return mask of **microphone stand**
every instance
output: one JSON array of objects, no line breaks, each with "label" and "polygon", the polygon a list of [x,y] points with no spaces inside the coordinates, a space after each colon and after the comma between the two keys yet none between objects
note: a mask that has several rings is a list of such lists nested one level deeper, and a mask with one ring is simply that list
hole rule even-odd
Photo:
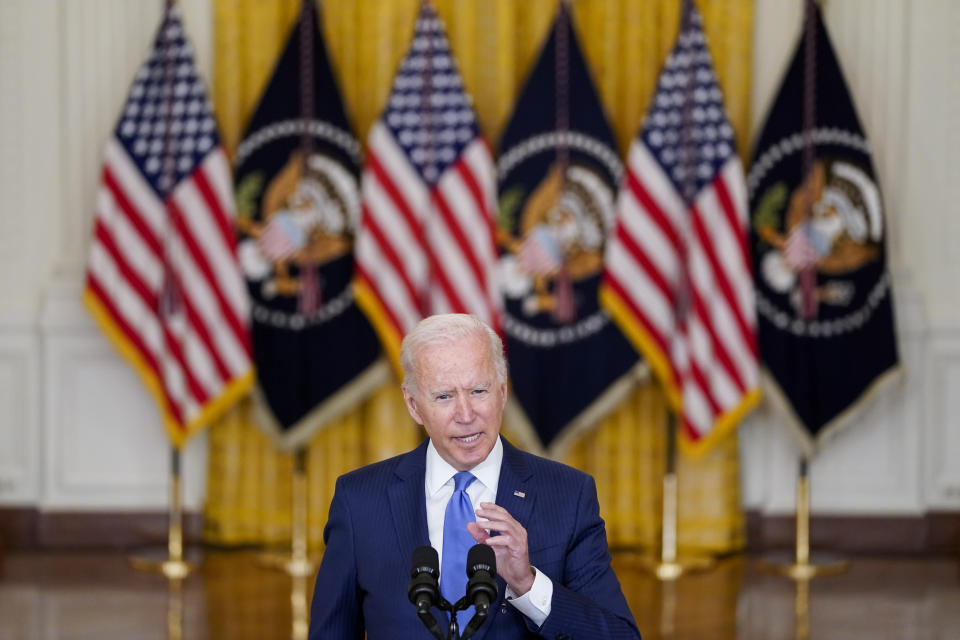
[{"label": "microphone stand", "polygon": [[[458,622],[456,614],[456,605],[453,606],[455,607],[450,609],[450,620],[448,630],[448,640],[460,640]],[[462,599],[455,604],[459,605]]]},{"label": "microphone stand", "polygon": [[[476,605],[475,613],[468,623],[460,640],[466,640],[475,634],[486,619],[489,613],[489,604]],[[464,603],[463,609],[468,608],[470,603]],[[455,621],[457,616],[451,616]],[[467,598],[465,597],[459,602],[462,602]]]},{"label": "microphone stand", "polygon": [[417,609],[418,616],[431,634],[439,640],[467,640],[480,628],[489,613],[489,605],[479,606],[464,630],[464,636],[460,635],[459,625],[456,614],[457,611],[465,610],[474,603],[470,602],[465,595],[455,603],[451,604],[441,595],[436,605],[440,610],[450,613],[450,621],[447,628],[447,634],[445,638],[442,629],[434,617],[429,613],[429,609]]},{"label": "microphone stand", "polygon": [[[430,606],[417,606],[417,615],[430,633],[438,640],[449,640],[443,636],[443,630],[437,620],[430,612]],[[441,595],[440,600],[436,606],[442,610],[448,610],[450,605]]]}]

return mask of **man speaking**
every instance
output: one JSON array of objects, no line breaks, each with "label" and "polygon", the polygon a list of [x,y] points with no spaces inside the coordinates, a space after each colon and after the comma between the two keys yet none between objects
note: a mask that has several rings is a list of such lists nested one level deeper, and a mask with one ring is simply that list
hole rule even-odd
[{"label": "man speaking", "polygon": [[[641,637],[611,565],[593,478],[567,466],[519,451],[499,435],[507,393],[507,369],[500,337],[475,316],[452,314],[425,318],[404,338],[401,349],[402,389],[408,412],[430,437],[413,451],[348,473],[338,479],[324,534],[326,549],[318,574],[311,609],[310,640],[384,639],[431,638],[407,597],[411,553],[420,546],[431,545],[440,555],[439,590],[451,604],[465,595],[467,552],[473,544],[484,543],[494,550],[499,590],[488,617],[474,637],[493,640],[534,638],[594,640]],[[463,631],[472,609],[457,615]]]}]

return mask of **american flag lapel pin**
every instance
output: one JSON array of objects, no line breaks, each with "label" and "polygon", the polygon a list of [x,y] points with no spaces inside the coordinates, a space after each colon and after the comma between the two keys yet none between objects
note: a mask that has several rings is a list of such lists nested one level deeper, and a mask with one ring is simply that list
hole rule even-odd
[{"label": "american flag lapel pin", "polygon": [[520,498],[525,498],[525,492],[517,490],[513,490],[513,495]]}]

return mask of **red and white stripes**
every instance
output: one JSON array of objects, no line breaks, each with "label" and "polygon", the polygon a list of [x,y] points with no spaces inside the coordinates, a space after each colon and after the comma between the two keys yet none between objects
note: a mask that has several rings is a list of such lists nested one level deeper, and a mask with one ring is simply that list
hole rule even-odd
[{"label": "red and white stripes", "polygon": [[641,139],[636,141],[629,152],[627,175],[619,197],[617,223],[607,248],[604,288],[618,300],[612,309],[626,332],[657,370],[677,410],[681,410],[685,434],[694,442],[709,435],[718,422],[740,412],[748,397],[756,394],[757,374],[753,286],[745,233],[747,221],[746,195],[741,165],[736,157],[730,158],[687,206]]},{"label": "red and white stripes", "polygon": [[355,248],[357,278],[378,299],[391,331],[399,339],[423,317],[438,312],[474,313],[494,327],[499,325],[499,305],[496,281],[497,252],[494,239],[495,172],[489,149],[479,136],[469,143],[432,188],[420,177],[386,126],[379,122],[374,125],[369,139],[367,164],[363,175],[361,220]]},{"label": "red and white stripes", "polygon": [[[108,142],[102,181],[96,204],[95,226],[87,273],[87,297],[96,307],[112,338],[125,344],[162,397],[164,418],[186,434],[234,382],[251,374],[252,366],[248,321],[249,303],[235,255],[232,222],[234,211],[230,173],[222,148],[213,150],[177,185],[164,204],[145,180],[121,143],[113,138]],[[164,312],[165,296],[172,296],[174,302],[169,313]]]}]

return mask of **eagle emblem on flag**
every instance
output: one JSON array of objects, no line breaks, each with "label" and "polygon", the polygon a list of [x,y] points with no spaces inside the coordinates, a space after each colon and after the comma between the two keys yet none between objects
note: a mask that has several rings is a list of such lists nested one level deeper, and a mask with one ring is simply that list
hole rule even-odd
[{"label": "eagle emblem on flag", "polygon": [[[840,308],[849,307],[856,294],[856,281],[844,277],[856,272],[870,262],[878,260],[881,254],[883,235],[882,203],[878,187],[869,174],[855,164],[837,158],[818,160],[802,183],[787,196],[788,188],[783,182],[773,183],[761,194],[754,220],[757,235],[761,238],[760,275],[769,288],[786,296],[796,313],[806,320],[814,319],[821,304]],[[819,280],[803,276],[811,269],[823,276]]]},{"label": "eagle emblem on flag", "polygon": [[575,286],[599,275],[602,268],[604,243],[614,215],[614,193],[602,174],[587,164],[571,164],[565,167],[554,163],[545,177],[527,196],[522,207],[515,204],[524,194],[514,189],[502,200],[497,240],[504,252],[501,259],[504,294],[508,299],[519,302],[519,307],[525,317],[547,312],[558,323],[567,324],[577,320]]},{"label": "eagle emblem on flag", "polygon": [[[277,172],[267,178],[263,172],[252,172],[238,187],[241,214],[237,228],[245,235],[240,244],[240,256],[248,281],[257,283],[263,298],[284,297],[297,298],[300,313],[312,313],[318,310],[323,301],[324,281],[319,277],[318,268],[351,254],[353,238],[359,210],[359,191],[356,179],[337,159],[323,153],[294,150]],[[253,203],[259,200],[259,211]]]}]

